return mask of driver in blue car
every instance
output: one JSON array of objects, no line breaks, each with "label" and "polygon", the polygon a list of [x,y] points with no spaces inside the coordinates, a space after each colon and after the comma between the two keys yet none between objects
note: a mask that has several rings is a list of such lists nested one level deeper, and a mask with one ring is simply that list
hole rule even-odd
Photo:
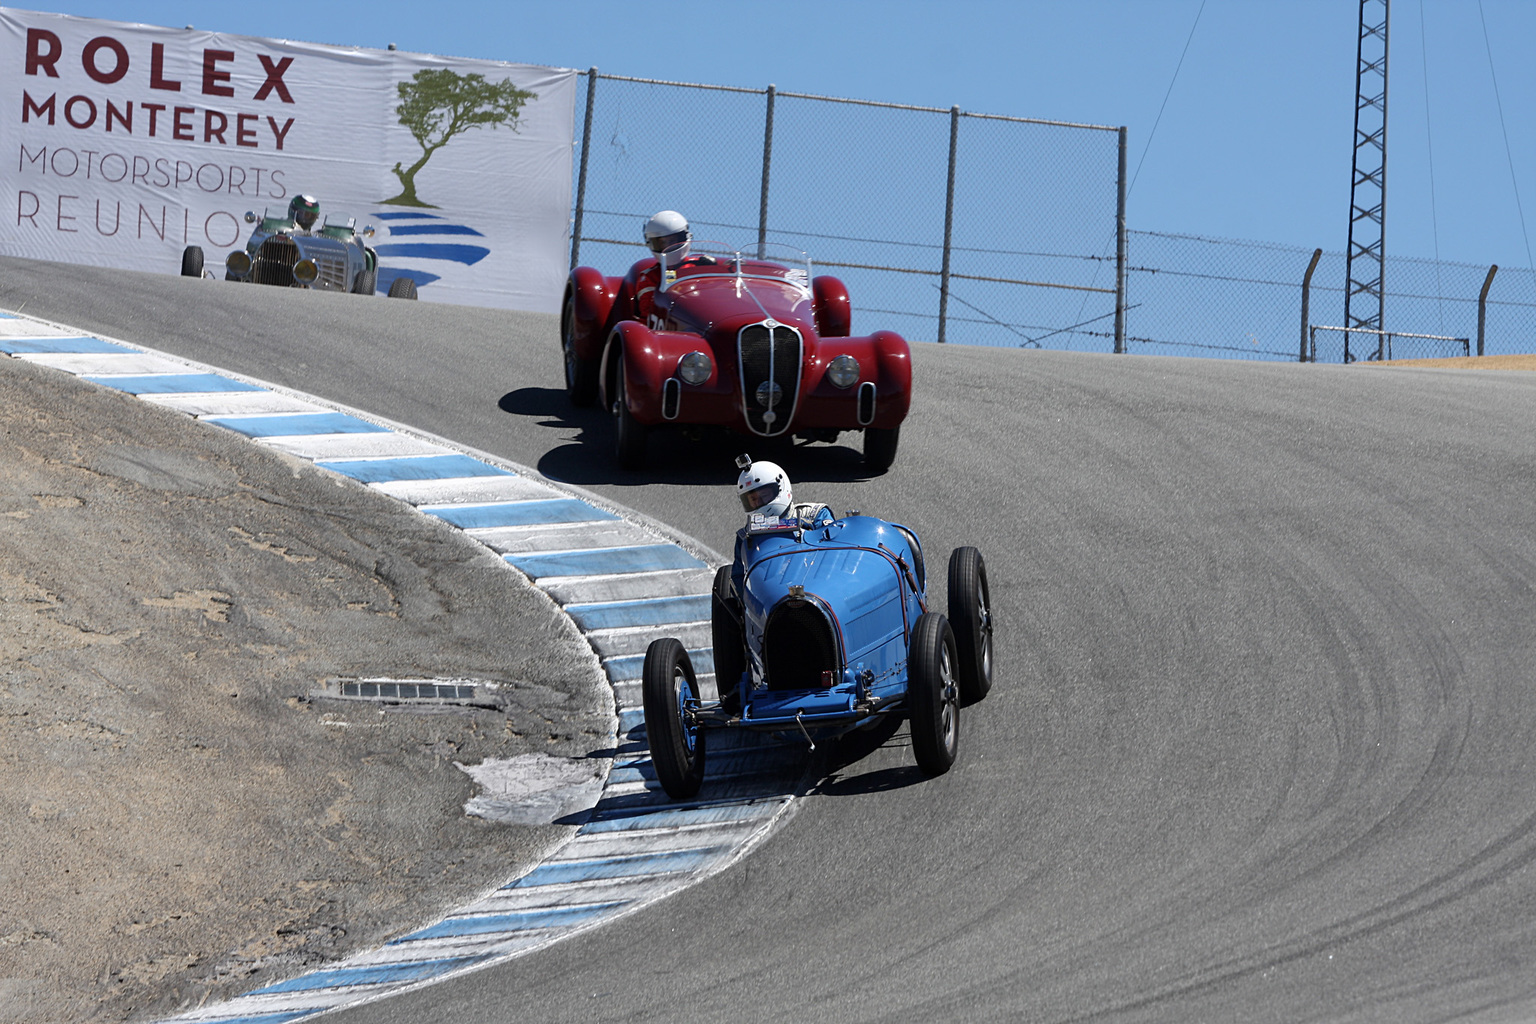
[{"label": "driver in blue car", "polygon": [[749,521],[737,535],[731,576],[733,592],[741,594],[745,547],[759,537],[801,529],[806,530],[831,523],[836,517],[826,503],[794,503],[791,482],[782,467],[770,461],[754,461],[744,453],[735,460],[740,471],[737,483],[738,494]]},{"label": "driver in blue car", "polygon": [[738,495],[748,516],[747,525],[738,532],[733,576],[738,584],[744,544],[757,535],[812,529],[832,522],[836,518],[826,503],[796,503],[793,498],[792,485],[785,471],[775,463],[767,461],[754,461],[744,453],[735,460],[740,471],[737,484]]},{"label": "driver in blue car", "polygon": [[794,518],[801,528],[809,529],[835,519],[827,503],[797,503],[793,501],[792,485],[785,471],[775,463],[767,461],[752,461],[749,455],[743,454],[736,459],[740,471],[737,484],[738,495],[749,516],[780,519]]}]

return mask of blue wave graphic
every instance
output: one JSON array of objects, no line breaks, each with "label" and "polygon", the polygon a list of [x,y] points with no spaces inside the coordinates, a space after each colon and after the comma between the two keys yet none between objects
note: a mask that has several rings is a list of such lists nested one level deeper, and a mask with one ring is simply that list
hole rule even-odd
[{"label": "blue wave graphic", "polygon": [[404,243],[377,245],[376,250],[381,258],[391,256],[446,260],[467,265],[472,265],[489,255],[490,250],[484,247],[447,243]]},{"label": "blue wave graphic", "polygon": [[405,235],[471,235],[483,238],[483,233],[465,225],[451,224],[414,224],[393,226],[389,229],[391,237]]},{"label": "blue wave graphic", "polygon": [[[483,233],[465,224],[448,222],[443,215],[412,211],[376,211],[373,216],[384,224],[385,237],[374,247],[380,258],[377,286],[379,291],[386,292],[394,280],[403,277],[413,279],[418,289],[446,278],[453,281],[455,273],[447,264],[474,265],[490,254],[489,247],[455,242],[452,238],[468,236],[483,238]],[[392,259],[412,262],[431,261],[438,262],[439,273],[407,267],[389,266]],[[396,236],[414,238],[410,241],[392,241]]]}]

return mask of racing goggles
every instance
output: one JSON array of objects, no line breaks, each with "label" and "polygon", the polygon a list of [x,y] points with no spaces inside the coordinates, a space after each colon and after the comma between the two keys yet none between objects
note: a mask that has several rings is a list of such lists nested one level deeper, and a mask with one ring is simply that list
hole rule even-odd
[{"label": "racing goggles", "polygon": [[648,238],[647,245],[652,252],[658,255],[671,248],[689,240],[689,232],[686,230],[669,234]]},{"label": "racing goggles", "polygon": [[750,513],[762,508],[777,497],[779,493],[779,486],[777,482],[771,482],[757,486],[740,494],[741,501],[746,511]]}]

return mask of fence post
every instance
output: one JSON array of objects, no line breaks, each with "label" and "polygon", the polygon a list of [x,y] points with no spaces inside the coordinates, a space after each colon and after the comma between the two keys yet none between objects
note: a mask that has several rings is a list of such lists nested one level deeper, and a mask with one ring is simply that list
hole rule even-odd
[{"label": "fence post", "polygon": [[1125,315],[1126,309],[1126,246],[1127,240],[1126,217],[1127,191],[1127,126],[1120,126],[1118,130],[1118,158],[1116,235],[1115,332],[1114,350],[1116,354],[1126,353]]},{"label": "fence post", "polygon": [[947,309],[950,284],[953,205],[956,164],[957,142],[960,107],[954,104],[951,109],[951,114],[945,218],[942,258],[939,317],[937,343],[946,343]]},{"label": "fence post", "polygon": [[759,259],[765,258],[767,218],[776,89],[774,83],[767,86],[767,97],[760,202],[757,255]]},{"label": "fence post", "polygon": [[1301,309],[1301,327],[1299,361],[1304,362],[1308,361],[1310,287],[1315,270],[1320,260],[1323,251],[1320,247],[1315,249],[1304,275],[1302,286]]},{"label": "fence post", "polygon": [[1490,266],[1479,296],[1478,305],[1477,348],[1477,356],[1484,356],[1486,300],[1491,284],[1499,266],[1495,264]]},{"label": "fence post", "polygon": [[591,133],[594,106],[595,86],[598,76],[598,68],[594,66],[588,70],[588,84],[581,150],[579,175],[572,230],[572,246],[570,258],[570,268],[574,269],[578,262],[581,237]]}]

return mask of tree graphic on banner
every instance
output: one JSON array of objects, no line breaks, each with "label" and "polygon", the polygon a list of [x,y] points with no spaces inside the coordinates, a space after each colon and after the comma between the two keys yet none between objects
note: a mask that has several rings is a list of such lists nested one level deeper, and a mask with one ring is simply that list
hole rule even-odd
[{"label": "tree graphic on banner", "polygon": [[382,201],[386,204],[431,208],[437,207],[418,198],[414,179],[433,155],[454,137],[470,129],[488,125],[494,128],[506,125],[516,132],[521,109],[527,101],[537,98],[537,94],[517,87],[509,80],[490,84],[481,73],[460,75],[449,69],[424,69],[415,73],[410,80],[396,83],[401,102],[396,110],[400,123],[408,129],[423,151],[421,158],[405,169],[399,161],[391,169],[401,182],[400,194]]}]

